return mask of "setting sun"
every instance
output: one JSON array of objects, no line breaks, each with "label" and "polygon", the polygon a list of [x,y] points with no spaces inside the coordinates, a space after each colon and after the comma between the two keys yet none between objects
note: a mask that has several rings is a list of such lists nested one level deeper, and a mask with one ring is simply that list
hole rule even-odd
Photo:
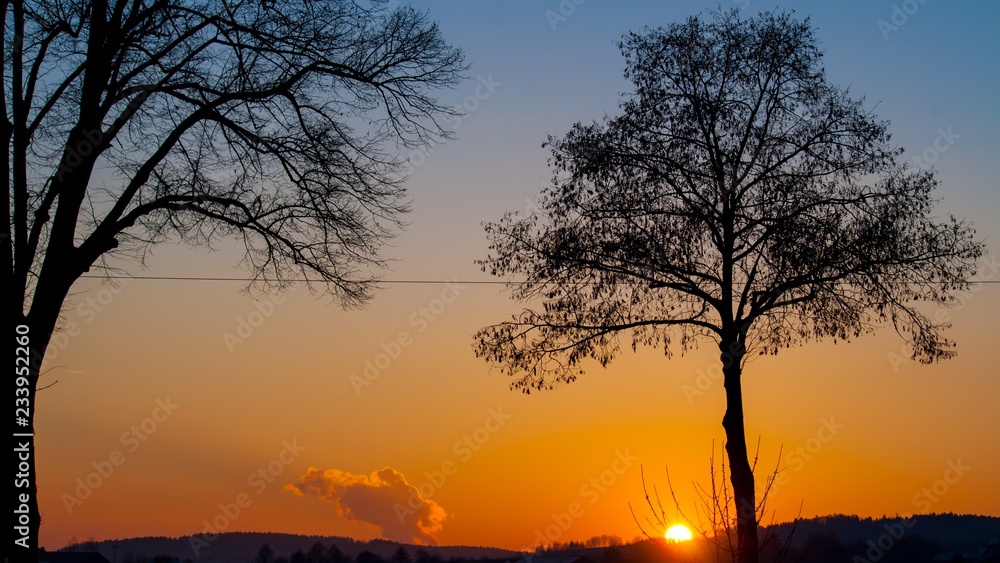
[{"label": "setting sun", "polygon": [[692,539],[692,533],[687,527],[681,524],[675,524],[668,528],[665,534],[665,538],[669,541],[677,543],[677,542],[688,541]]}]

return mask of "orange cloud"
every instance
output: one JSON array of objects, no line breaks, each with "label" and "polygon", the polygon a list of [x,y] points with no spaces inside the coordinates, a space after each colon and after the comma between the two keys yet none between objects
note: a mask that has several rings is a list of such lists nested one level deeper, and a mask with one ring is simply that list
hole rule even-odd
[{"label": "orange cloud", "polygon": [[339,514],[347,520],[364,522],[378,528],[383,538],[395,541],[428,545],[437,545],[436,533],[442,530],[442,522],[447,515],[444,509],[432,500],[423,498],[417,488],[407,482],[403,474],[389,467],[383,468],[369,475],[355,474],[334,469],[325,470],[309,467],[298,483],[286,485],[283,490],[302,496],[314,496],[337,507]]}]

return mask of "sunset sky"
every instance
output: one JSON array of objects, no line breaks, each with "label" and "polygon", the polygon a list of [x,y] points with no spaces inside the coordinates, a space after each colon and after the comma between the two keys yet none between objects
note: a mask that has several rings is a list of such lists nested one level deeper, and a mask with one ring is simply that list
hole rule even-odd
[{"label": "sunset sky", "polygon": [[[520,309],[498,285],[461,283],[489,279],[474,263],[488,246],[480,223],[498,219],[505,210],[525,210],[549,177],[543,140],[618,111],[619,94],[628,89],[615,40],[627,31],[679,21],[718,3],[688,1],[615,3],[597,0],[451,1],[412,1],[440,24],[443,36],[466,52],[470,78],[442,96],[468,113],[455,127],[458,139],[412,156],[410,225],[384,251],[395,260],[385,279],[442,282],[386,285],[364,309],[347,311],[302,287],[281,295],[247,294],[239,281],[132,280],[116,288],[95,279],[81,280],[65,309],[63,331],[51,344],[42,385],[57,383],[38,394],[37,432],[42,545],[52,550],[76,540],[203,533],[206,521],[226,521],[225,531],[269,531],[521,548],[612,533],[630,539],[640,533],[628,509],[643,502],[641,466],[649,483],[665,490],[667,465],[684,511],[695,513],[694,481],[707,483],[712,450],[722,459],[724,395],[713,344],[671,361],[653,349],[624,354],[607,369],[588,364],[585,377],[551,392],[523,395],[508,389],[509,380],[472,355],[472,334]],[[996,360],[1000,284],[984,284],[948,313],[960,356],[942,364],[922,366],[908,360],[892,327],[851,343],[816,342],[751,361],[744,372],[747,434],[752,444],[761,436],[759,478],[778,463],[784,470],[770,502],[777,521],[837,512],[871,516],[933,512],[1000,514],[1000,369]],[[817,27],[829,80],[849,88],[892,125],[893,141],[913,156],[933,160],[941,181],[939,211],[971,219],[988,248],[978,279],[1000,280],[1000,114],[997,110],[1000,5],[989,2],[856,1],[783,3]],[[234,241],[214,250],[160,245],[145,265],[120,263],[132,276],[243,277]],[[776,3],[741,0],[730,3],[748,14]]]}]

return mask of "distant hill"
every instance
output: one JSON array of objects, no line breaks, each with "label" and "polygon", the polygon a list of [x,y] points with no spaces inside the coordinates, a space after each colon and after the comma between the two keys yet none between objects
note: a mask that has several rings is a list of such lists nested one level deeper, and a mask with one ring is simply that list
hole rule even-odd
[{"label": "distant hill", "polygon": [[[860,518],[856,516],[838,515],[798,520],[769,527],[779,543],[769,542],[760,561],[773,561],[780,545],[790,544],[782,561],[806,563],[924,563],[960,561],[964,563],[1000,563],[1000,518],[988,516],[943,514],[918,515],[904,523],[902,517]],[[581,557],[594,563],[685,563],[715,561],[711,544],[703,539],[675,546],[660,541],[648,540],[611,548],[586,548],[574,542],[543,554],[551,558]],[[551,563],[537,557],[523,563]]]},{"label": "distant hill", "polygon": [[903,536],[918,537],[926,541],[938,544],[947,549],[959,549],[966,546],[987,544],[992,540],[1000,540],[1000,517],[946,514],[914,515],[910,521],[898,516],[873,519],[847,515],[837,515],[799,520],[770,527],[779,537],[787,538],[794,525],[795,532],[791,539],[794,546],[801,547],[816,535],[831,536],[843,543],[865,543],[869,540],[877,541],[879,537],[887,534],[891,537],[902,532]]},{"label": "distant hill", "polygon": [[[449,559],[495,563],[665,563],[713,560],[700,556],[711,552],[703,540],[680,546],[667,545],[661,540],[650,540],[609,548],[588,548],[586,542],[569,542],[558,549],[528,556],[520,552],[490,547],[462,546],[413,546],[385,540],[360,541],[337,536],[311,536],[275,533],[223,533],[194,553],[190,538],[145,537],[96,542],[96,549],[111,561],[114,556],[112,546],[117,546],[117,563],[136,562],[135,556],[170,555],[176,563],[249,563],[263,544],[268,543],[276,555],[289,563],[297,563],[291,555],[298,550],[307,552],[317,541],[327,547],[336,546],[347,558],[345,563],[398,563],[389,559],[402,546],[414,563],[448,563]],[[785,560],[806,563],[840,563],[856,561],[877,561],[881,563],[919,563],[941,561],[1000,563],[1000,517],[950,514],[916,515],[907,527],[901,517],[866,518],[838,515],[798,520],[769,527],[781,543],[791,543]],[[881,541],[888,548],[882,553],[868,551]],[[366,551],[378,556],[376,560],[356,557]],[[420,549],[427,553],[422,559],[416,556]]]},{"label": "distant hill", "polygon": [[[316,536],[275,533],[251,532],[221,533],[206,546],[197,543],[197,538],[193,544],[199,548],[196,556],[190,535],[177,538],[163,537],[144,537],[101,541],[95,543],[97,551],[112,561],[114,553],[112,546],[117,546],[117,556],[120,563],[130,554],[150,557],[163,554],[176,557],[179,563],[189,559],[196,563],[247,563],[254,558],[263,544],[269,544],[277,556],[289,556],[297,550],[308,551],[311,546],[320,541],[327,549],[334,545],[352,559],[365,550],[385,558],[391,556],[400,546],[404,546],[411,554],[422,549],[445,560],[453,557],[471,559],[503,559],[520,556],[518,552],[490,547],[462,546],[414,546],[381,539],[362,541],[336,536]],[[74,550],[74,545],[64,549]],[[89,542],[86,549],[90,549]]]}]

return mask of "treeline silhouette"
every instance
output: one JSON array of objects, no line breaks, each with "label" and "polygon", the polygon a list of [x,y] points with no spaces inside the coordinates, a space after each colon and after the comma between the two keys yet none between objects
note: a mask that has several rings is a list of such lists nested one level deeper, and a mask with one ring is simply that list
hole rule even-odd
[{"label": "treeline silhouette", "polygon": [[598,535],[583,541],[554,542],[539,551],[543,553],[548,553],[567,550],[581,549],[602,548],[616,547],[625,545],[624,541],[620,536],[614,535]]},{"label": "treeline silhouette", "polygon": [[[891,542],[883,541],[882,548],[876,543],[879,539],[845,542],[830,533],[819,533],[804,539],[801,545],[784,550],[781,543],[762,543],[759,561],[799,563],[932,563],[943,561],[954,563],[1000,563],[1000,550],[996,541],[984,545],[953,548],[942,542],[931,541],[918,536],[895,539]],[[569,559],[577,557],[586,558],[572,563],[682,563],[718,561],[707,540],[699,539],[681,544],[669,544],[657,538],[619,546],[606,548],[545,551],[541,556],[559,558],[565,563],[571,563]],[[553,561],[539,561],[536,554],[510,563],[553,563]]]},{"label": "treeline silhouette", "polygon": [[869,518],[840,514],[787,523],[772,527],[778,537],[786,538],[793,548],[788,552],[792,561],[800,556],[805,563],[864,562],[895,563],[929,563],[933,561],[1000,563],[1000,517],[942,513],[924,515]]},{"label": "treeline silhouette", "polygon": [[[851,515],[837,515],[799,520],[769,527],[773,537],[761,545],[760,560],[809,563],[929,563],[942,561],[968,563],[1000,563],[1000,518],[994,517],[946,513],[901,517],[862,518]],[[538,557],[586,558],[575,563],[668,563],[717,561],[711,541],[701,538],[679,544],[670,544],[658,538],[621,543],[608,542],[605,535],[582,542],[556,543],[525,558],[511,563],[553,563],[534,560]]]},{"label": "treeline silhouette", "polygon": [[371,551],[366,550],[362,551],[352,558],[335,545],[326,548],[322,542],[316,542],[306,551],[299,549],[288,555],[277,555],[268,542],[262,545],[255,558],[247,563],[483,563],[490,560],[484,557],[478,558],[450,557],[446,559],[439,555],[430,553],[423,549],[416,549],[413,555],[401,545],[390,557],[384,557]]},{"label": "treeline silhouette", "polygon": [[[143,554],[135,554],[130,552],[125,554],[121,559],[121,563],[178,563],[179,559],[173,556],[165,554],[161,554],[150,557]],[[180,560],[183,563],[193,563],[191,559],[187,558],[188,559]]]},{"label": "treeline silhouette", "polygon": [[[597,536],[587,540],[553,544],[521,557],[504,559],[452,557],[445,558],[418,548],[412,554],[401,546],[388,558],[366,550],[351,558],[334,545],[326,549],[320,541],[306,551],[300,549],[286,555],[277,555],[269,545],[264,543],[256,557],[246,563],[543,563],[550,563],[554,557],[567,561],[579,557],[578,563],[665,563],[713,560],[708,550],[697,549],[698,540],[688,545],[672,545],[658,539],[635,540],[626,544],[619,536]],[[980,543],[929,540],[917,535],[893,537],[891,543],[881,535],[865,540],[844,541],[829,531],[811,532],[807,537],[778,539],[776,544],[762,546],[762,561],[794,561],[804,563],[931,563],[939,561],[958,563],[1000,563],[1000,545],[996,540]],[[787,542],[795,542],[787,550],[775,549]],[[847,523],[855,517],[843,517]],[[866,519],[872,523],[880,520]]]},{"label": "treeline silhouette", "polygon": [[[212,563],[246,563],[254,559],[264,543],[269,544],[275,553],[274,557],[290,558],[298,551],[318,557],[318,551],[314,549],[316,542],[326,546],[329,556],[338,558],[333,546],[345,557],[344,562],[354,563],[357,556],[364,551],[370,551],[387,560],[403,544],[383,539],[361,540],[337,536],[321,536],[266,532],[227,532],[220,534],[197,552],[192,550],[192,542],[201,536],[120,538],[97,541],[92,539],[82,542],[75,540],[59,551],[98,551],[111,562],[116,556],[119,563],[124,563],[124,556],[130,556],[130,563],[152,563],[152,554],[170,554],[175,563],[184,563],[188,561]],[[495,560],[517,555],[511,550],[482,546],[427,546],[424,550],[430,554],[438,556],[446,563],[451,559],[474,561],[486,557]],[[415,550],[422,547],[406,545],[407,549],[416,557]]]},{"label": "treeline silhouette", "polygon": [[[110,561],[114,559],[119,563],[197,563],[201,561],[217,563],[573,563],[567,560],[555,562],[550,558],[581,557],[576,563],[661,563],[713,561],[711,546],[703,539],[672,546],[661,539],[623,541],[620,536],[602,535],[581,541],[555,542],[530,554],[488,547],[462,546],[411,546],[385,540],[360,541],[334,536],[299,536],[290,534],[240,532],[221,534],[197,558],[190,551],[188,538],[139,538],[98,541],[91,539],[68,546],[62,551],[99,551]],[[932,561],[954,561],[982,563],[1000,563],[1000,518],[991,516],[944,514],[918,515],[909,520],[902,517],[862,518],[851,515],[835,515],[798,520],[768,527],[775,537],[761,552],[761,561],[773,561],[786,546],[783,561],[807,563],[928,563]]]},{"label": "treeline silhouette", "polygon": [[[876,518],[839,514],[793,521],[769,527],[777,536],[788,539],[797,547],[801,547],[805,541],[812,541],[813,537],[830,536],[845,544],[866,543],[869,539],[876,543],[881,536],[893,537],[902,534],[903,538],[921,538],[933,544],[940,544],[943,549],[957,549],[971,545],[986,545],[992,540],[1000,538],[1000,517],[936,513],[913,516],[909,518],[901,516],[884,516]],[[888,540],[883,539],[883,544],[889,544]]]}]

